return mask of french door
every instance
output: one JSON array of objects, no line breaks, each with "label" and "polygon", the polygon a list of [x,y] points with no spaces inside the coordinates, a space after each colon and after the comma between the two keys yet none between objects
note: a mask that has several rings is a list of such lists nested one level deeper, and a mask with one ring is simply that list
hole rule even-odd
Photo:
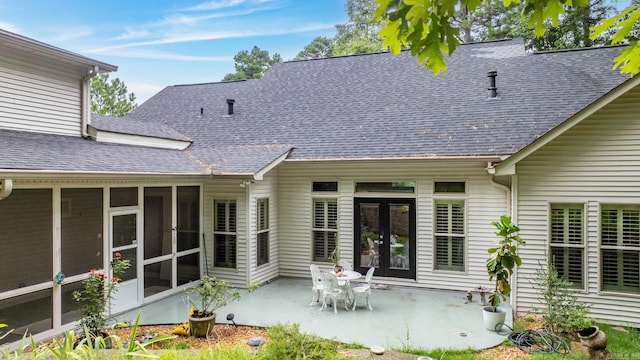
[{"label": "french door", "polygon": [[356,198],[354,213],[355,224],[354,251],[355,256],[354,263],[355,267],[364,273],[369,267],[374,266],[376,269],[374,275],[381,276],[416,279],[415,224],[415,199],[397,198]]}]

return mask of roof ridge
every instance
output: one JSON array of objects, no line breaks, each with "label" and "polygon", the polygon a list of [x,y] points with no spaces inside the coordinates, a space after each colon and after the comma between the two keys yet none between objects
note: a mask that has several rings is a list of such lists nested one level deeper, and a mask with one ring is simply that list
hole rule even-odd
[{"label": "roof ridge", "polygon": [[245,82],[251,80],[258,80],[256,79],[236,79],[238,80],[222,81],[206,82],[200,83],[180,84],[175,84],[170,86],[173,87],[181,87],[191,86],[212,85],[221,84],[234,83]]},{"label": "roof ridge", "polygon": [[604,45],[588,47],[571,48],[565,49],[560,49],[540,51],[535,51],[531,54],[535,55],[539,55],[556,53],[573,52],[592,50],[603,49],[623,47],[627,46],[629,44],[618,44],[614,45]]}]

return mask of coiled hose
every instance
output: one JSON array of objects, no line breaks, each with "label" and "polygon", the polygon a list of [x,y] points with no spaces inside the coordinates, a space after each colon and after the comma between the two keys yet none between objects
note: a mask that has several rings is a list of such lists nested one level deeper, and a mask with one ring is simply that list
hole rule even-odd
[{"label": "coiled hose", "polygon": [[551,331],[547,330],[527,330],[515,331],[504,323],[503,326],[509,328],[508,339],[521,350],[530,354],[538,352],[549,353],[556,353],[567,354],[570,349],[567,343],[557,335]]}]

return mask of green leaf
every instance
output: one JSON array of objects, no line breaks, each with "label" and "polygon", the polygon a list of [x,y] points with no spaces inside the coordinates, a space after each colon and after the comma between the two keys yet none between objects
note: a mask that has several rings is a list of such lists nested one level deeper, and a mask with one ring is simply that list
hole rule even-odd
[{"label": "green leaf", "polygon": [[617,69],[619,68],[622,73],[630,74],[632,76],[638,73],[640,69],[640,42],[636,41],[631,41],[628,46],[620,50],[619,55],[614,58],[614,64],[613,69]]}]

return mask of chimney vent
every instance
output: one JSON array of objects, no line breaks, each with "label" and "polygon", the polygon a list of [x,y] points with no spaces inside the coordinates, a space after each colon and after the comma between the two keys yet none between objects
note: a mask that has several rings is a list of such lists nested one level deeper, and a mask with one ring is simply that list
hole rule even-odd
[{"label": "chimney vent", "polygon": [[227,106],[227,115],[232,115],[234,111],[233,108],[235,101],[234,99],[228,99],[226,100]]},{"label": "chimney vent", "polygon": [[496,83],[497,71],[490,71],[486,74],[489,78],[489,88],[488,86],[489,94],[489,98],[496,98],[497,96],[497,90]]}]

